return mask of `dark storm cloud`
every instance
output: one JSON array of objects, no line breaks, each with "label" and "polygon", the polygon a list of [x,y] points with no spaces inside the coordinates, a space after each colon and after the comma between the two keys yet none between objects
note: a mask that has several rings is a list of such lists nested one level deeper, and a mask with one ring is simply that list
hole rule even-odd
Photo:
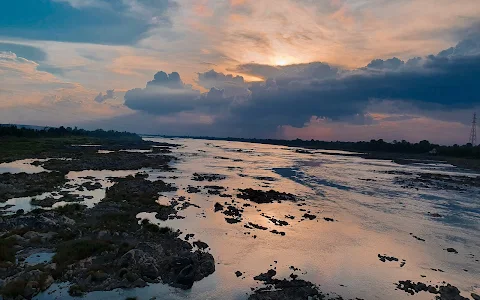
[{"label": "dark storm cloud", "polygon": [[234,76],[231,74],[225,74],[218,72],[212,70],[202,73],[198,73],[198,78],[197,83],[201,86],[207,89],[215,88],[224,90],[224,93],[226,97],[241,95],[248,95],[248,85],[242,76]]},{"label": "dark storm cloud", "polygon": [[390,59],[385,60],[379,59],[372,60],[366,67],[366,68],[375,69],[382,69],[382,70],[386,69],[391,70],[395,70],[403,66],[405,63],[401,60],[395,57]]},{"label": "dark storm cloud", "polygon": [[280,69],[277,67],[269,65],[259,64],[254,63],[250,63],[248,64],[244,64],[237,66],[235,69],[231,70],[240,73],[252,75],[258,77],[264,78],[268,78],[275,77],[281,73]]},{"label": "dark storm cloud", "polygon": [[169,75],[162,71],[156,73],[153,80],[147,83],[146,88],[142,89],[138,88],[127,91],[125,95],[125,105],[134,110],[142,111],[153,114],[162,115],[166,115],[183,111],[193,110],[195,107],[195,99],[201,94],[189,85],[185,85],[177,72],[174,72]]},{"label": "dark storm cloud", "polygon": [[321,80],[306,77],[302,80],[282,81],[277,80],[269,84],[253,87],[251,99],[233,107],[231,111],[233,116],[240,120],[255,119],[260,120],[265,119],[266,125],[271,126],[286,124],[297,126],[303,125],[312,115],[326,117],[335,120],[364,113],[371,99],[380,99],[401,100],[411,103],[417,107],[427,109],[433,106],[447,110],[471,107],[479,103],[478,95],[480,87],[478,83],[480,79],[480,56],[460,56],[448,58],[436,56],[431,56],[425,59],[421,68],[405,68],[393,71],[388,68],[382,72],[371,72],[367,69],[339,77]]},{"label": "dark storm cloud", "polygon": [[313,63],[287,65],[285,66],[275,66],[251,63],[249,64],[243,64],[236,67],[233,71],[251,75],[267,79],[268,78],[308,78],[323,79],[336,76],[338,72],[338,69],[327,64],[319,62],[312,62]]},{"label": "dark storm cloud", "polygon": [[[211,88],[210,92],[199,97],[182,83],[178,85],[182,99],[177,99],[168,93],[164,95],[156,90],[150,91],[148,84],[146,89],[129,91],[126,103],[131,108],[161,114],[190,110],[206,110],[217,113],[215,126],[228,128],[239,135],[257,136],[273,132],[281,125],[303,126],[312,116],[323,117],[336,121],[347,121],[354,124],[368,124],[373,121],[367,114],[367,109],[372,109],[372,103],[384,101],[388,101],[393,104],[408,105],[418,110],[432,109],[448,111],[456,109],[467,109],[479,105],[480,57],[477,53],[480,48],[478,42],[473,40],[461,42],[455,47],[424,58],[415,58],[405,63],[397,58],[382,60],[374,60],[365,67],[352,71],[339,70],[324,63],[314,63],[277,67],[250,64],[238,67],[254,72],[262,72],[270,78],[263,82],[249,84],[249,95],[242,97],[228,97],[224,91],[225,82],[242,84],[243,78],[235,77],[212,71],[199,74],[199,83]],[[162,87],[170,85],[170,78],[164,72],[160,79],[155,79]],[[142,108],[135,108],[135,104],[144,103]],[[180,79],[177,73],[173,78]]]},{"label": "dark storm cloud", "polygon": [[173,72],[170,74],[161,71],[154,75],[154,80],[148,82],[146,88],[129,90],[125,95],[125,105],[134,110],[137,110],[157,115],[166,115],[189,111],[195,111],[213,113],[226,108],[233,99],[226,96],[223,89],[218,89],[212,86],[207,93],[202,94],[198,91],[192,88],[192,86],[184,84],[177,72]]},{"label": "dark storm cloud", "polygon": [[455,46],[445,50],[441,51],[437,56],[442,57],[463,56],[468,55],[480,55],[480,33],[477,38],[473,39],[466,39],[462,41]]}]

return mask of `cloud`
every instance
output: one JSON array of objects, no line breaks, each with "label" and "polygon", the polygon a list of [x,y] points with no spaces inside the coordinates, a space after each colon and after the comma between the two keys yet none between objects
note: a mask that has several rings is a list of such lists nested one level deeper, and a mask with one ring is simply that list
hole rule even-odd
[{"label": "cloud", "polygon": [[191,85],[184,84],[177,72],[173,72],[170,74],[161,71],[156,73],[153,80],[147,83],[146,88],[142,89],[138,88],[127,91],[125,95],[125,105],[132,109],[158,115],[166,115],[183,111],[193,110],[195,107],[195,99],[201,95],[199,91],[193,89]]},{"label": "cloud", "polygon": [[0,73],[2,76],[2,87],[5,89],[17,94],[24,94],[29,91],[39,92],[52,89],[70,86],[71,84],[60,80],[53,75],[47,72],[39,71],[38,68],[39,64],[35,62],[18,56],[14,53],[10,52],[0,51]]},{"label": "cloud", "polygon": [[[430,56],[423,59],[421,67],[402,67],[404,63],[395,59],[384,61],[376,60],[366,68],[353,72],[344,72],[333,78],[317,79],[313,76],[301,77],[285,77],[251,88],[252,92],[251,99],[231,108],[231,113],[235,118],[246,121],[250,119],[265,120],[265,126],[269,126],[273,130],[277,125],[288,124],[294,126],[300,126],[313,115],[336,120],[350,116],[364,113],[371,100],[377,99],[386,100],[401,100],[423,109],[428,109],[440,107],[446,110],[467,108],[479,103],[477,96],[479,92],[478,81],[480,77],[480,56],[467,56],[460,55],[447,58],[439,56]],[[377,70],[370,71],[371,67]]]},{"label": "cloud", "polygon": [[112,99],[116,99],[115,92],[113,89],[111,90],[107,90],[105,95],[101,94],[103,93],[101,92],[96,96],[94,100],[99,103],[102,103],[106,101],[107,100]]},{"label": "cloud", "polygon": [[390,59],[385,60],[379,59],[372,60],[366,67],[367,68],[373,69],[388,70],[395,70],[401,67],[405,64],[404,61],[401,60],[395,57]]},{"label": "cloud", "polygon": [[207,89],[215,88],[217,89],[221,89],[224,91],[225,97],[229,97],[249,94],[248,85],[242,76],[235,76],[231,74],[226,74],[216,71],[212,69],[212,70],[202,73],[198,73],[198,78],[197,83],[201,86]]},{"label": "cloud", "polygon": [[0,42],[0,52],[11,52],[21,57],[28,59],[28,60],[37,62],[44,61],[47,57],[47,55],[42,49],[35,47],[27,45],[18,44],[14,43],[8,43]]},{"label": "cloud", "polygon": [[269,78],[284,79],[303,78],[322,79],[335,77],[338,73],[339,69],[322,62],[311,62],[313,63],[294,64],[283,66],[276,66],[261,64],[254,64],[254,63],[238,65],[233,71],[240,73],[251,75],[266,79]]},{"label": "cloud", "polygon": [[171,22],[167,13],[177,6],[176,2],[169,0],[70,0],[41,1],[35,0],[24,0],[22,1],[5,1],[0,12],[0,36],[22,39],[93,43],[100,44],[133,44],[151,29],[157,27],[169,27]]},{"label": "cloud", "polygon": [[[239,69],[248,70],[252,73],[267,70],[270,77],[263,82],[247,83],[239,76],[228,75],[212,70],[198,74],[198,83],[204,87],[211,88],[209,92],[200,96],[198,92],[183,84],[178,73],[167,74],[162,72],[157,73],[154,80],[148,83],[146,89],[139,89],[127,92],[126,105],[133,109],[160,115],[165,115],[188,111],[200,111],[208,113],[213,116],[212,131],[218,132],[220,127],[224,131],[242,136],[271,136],[277,134],[281,126],[302,127],[314,116],[333,122],[362,126],[393,120],[373,118],[370,113],[375,111],[375,107],[386,101],[408,115],[408,110],[416,109],[417,115],[425,111],[448,111],[472,108],[480,104],[477,96],[479,92],[478,81],[480,77],[480,55],[475,55],[478,44],[464,41],[453,47],[449,55],[433,55],[404,62],[397,58],[383,60],[376,59],[366,66],[352,71],[342,70],[320,62],[285,66],[241,65]],[[244,88],[248,85],[248,94],[236,95],[231,92],[227,95],[226,89],[233,86]]]}]

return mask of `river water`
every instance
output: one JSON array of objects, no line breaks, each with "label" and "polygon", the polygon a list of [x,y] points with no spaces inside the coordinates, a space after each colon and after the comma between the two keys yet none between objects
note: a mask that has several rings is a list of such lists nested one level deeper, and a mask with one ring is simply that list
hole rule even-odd
[{"label": "river water", "polygon": [[[400,165],[384,160],[365,159],[340,151],[314,151],[310,153],[299,153],[287,147],[235,142],[182,139],[152,139],[156,141],[181,144],[173,153],[179,160],[172,165],[177,169],[171,173],[144,169],[152,180],[160,178],[177,186],[179,191],[162,195],[158,201],[163,204],[184,195],[199,207],[191,206],[178,213],[186,218],[161,222],[147,212],[138,216],[165,226],[171,226],[208,244],[217,264],[215,273],[195,284],[191,290],[184,291],[157,284],[141,289],[89,293],[84,299],[115,299],[132,296],[144,299],[246,299],[251,292],[250,288],[260,286],[253,277],[272,268],[276,268],[278,278],[287,278],[292,273],[319,285],[322,291],[347,298],[380,299],[434,299],[433,294],[418,294],[414,296],[395,289],[394,283],[407,279],[435,284],[445,281],[458,287],[464,296],[469,296],[471,292],[480,293],[480,187],[468,187],[457,190],[424,187],[416,188],[404,188],[394,180],[399,174],[428,173],[474,176],[478,174],[436,162],[420,164]],[[243,208],[242,223],[228,224],[224,215],[213,210],[214,204],[233,200],[205,193],[187,193],[188,185],[200,187],[213,184],[227,188],[225,193],[233,195],[238,207]],[[303,207],[294,202],[242,205],[250,202],[235,198],[239,188],[270,189],[294,194],[305,201]],[[68,298],[67,289],[62,285],[54,285],[36,299]],[[209,182],[192,181],[194,172],[220,174],[226,176],[224,180]],[[68,174],[73,179],[87,175],[106,180],[107,176],[99,172],[84,171]],[[289,222],[288,226],[277,226],[261,214]],[[249,222],[265,226],[268,230],[248,229],[243,226]],[[397,257],[399,261],[381,262],[377,254]],[[313,220],[301,218],[307,212],[317,217]],[[284,236],[271,233],[273,229],[285,232]],[[449,247],[455,248],[459,254],[444,251]],[[244,274],[238,277],[234,274],[239,270]],[[290,266],[301,269],[294,273]],[[335,222],[328,222],[323,218],[332,218]],[[443,217],[432,217],[435,212]],[[105,188],[109,183],[101,181]],[[417,240],[414,235],[426,241]]]}]

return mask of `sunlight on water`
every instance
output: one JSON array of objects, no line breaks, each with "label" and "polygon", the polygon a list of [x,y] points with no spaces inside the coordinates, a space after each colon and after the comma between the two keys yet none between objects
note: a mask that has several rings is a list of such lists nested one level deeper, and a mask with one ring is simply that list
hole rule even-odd
[{"label": "sunlight on water", "polygon": [[[435,283],[446,281],[460,288],[465,296],[471,292],[479,293],[480,268],[477,259],[480,255],[480,187],[471,186],[455,189],[408,186],[417,183],[399,184],[417,174],[432,174],[476,176],[474,172],[462,170],[440,162],[427,162],[401,165],[385,160],[363,159],[348,152],[320,150],[306,153],[287,147],[236,142],[175,139],[174,142],[182,145],[173,151],[179,159],[173,166],[177,169],[172,172],[144,169],[151,181],[159,179],[175,184],[179,190],[159,196],[159,203],[166,204],[183,196],[193,205],[178,212],[184,219],[160,221],[149,211],[138,215],[139,220],[146,218],[157,224],[181,230],[183,238],[188,234],[194,234],[190,241],[200,240],[207,243],[217,263],[215,274],[195,283],[191,291],[180,291],[161,284],[155,284],[143,289],[124,291],[96,292],[85,295],[85,299],[114,299],[131,296],[147,299],[155,296],[159,299],[246,299],[251,288],[259,285],[252,278],[274,266],[278,273],[277,278],[288,277],[292,272],[290,265],[302,270],[297,273],[302,278],[321,285],[321,289],[347,298],[382,299],[433,299],[429,294],[410,295],[395,289],[394,283],[406,279]],[[123,177],[139,171],[82,171],[67,174],[69,181],[81,184],[93,178],[102,185],[101,189],[81,192],[94,198],[84,200],[90,207],[102,200],[106,188],[113,184],[109,177]],[[236,198],[240,188],[248,188],[293,193],[303,200],[297,203],[286,201],[279,203],[258,204]],[[223,214],[212,209],[217,201],[227,207],[232,202],[243,210],[240,223],[228,224]],[[191,180],[194,173],[207,173],[223,175],[225,179],[210,182]],[[67,298],[65,290],[56,285],[36,299],[49,299],[46,295]],[[232,198],[206,193],[209,185],[224,187],[223,193],[234,196]],[[403,266],[398,262],[380,262],[378,254],[394,256],[405,262]],[[286,226],[277,226],[270,218],[289,222]],[[249,222],[269,229],[245,228]],[[188,193],[188,186],[201,189],[200,193]],[[454,247],[459,254],[445,252],[446,247]],[[270,232],[274,229],[285,232],[284,236]],[[235,271],[243,271],[242,277],[236,278]],[[173,142],[169,139],[153,139],[162,142]],[[313,220],[306,218],[305,214],[315,215]],[[73,188],[71,192],[80,193]]]}]

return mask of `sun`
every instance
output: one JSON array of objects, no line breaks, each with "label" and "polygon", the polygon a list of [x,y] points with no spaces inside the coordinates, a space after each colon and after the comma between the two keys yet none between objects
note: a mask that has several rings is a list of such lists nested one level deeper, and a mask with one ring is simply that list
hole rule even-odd
[{"label": "sun", "polygon": [[275,60],[275,64],[278,66],[284,66],[288,64],[289,63],[285,60],[287,59],[282,58],[278,58]]}]

